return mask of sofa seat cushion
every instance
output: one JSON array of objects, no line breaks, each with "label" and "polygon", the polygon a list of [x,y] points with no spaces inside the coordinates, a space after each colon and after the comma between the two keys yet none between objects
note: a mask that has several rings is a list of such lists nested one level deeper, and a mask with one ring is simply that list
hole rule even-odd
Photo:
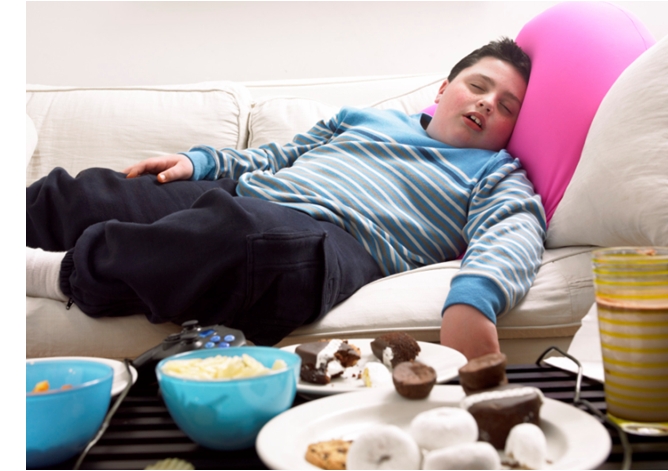
[{"label": "sofa seat cushion", "polygon": [[150,324],[143,314],[121,317],[92,318],[86,315],[74,304],[68,311],[65,303],[45,298],[26,297],[26,358],[36,358],[58,356],[90,356],[121,360],[125,358],[134,359],[142,353],[161,343],[168,334],[181,331],[181,327],[171,323],[159,324]]},{"label": "sofa seat cushion", "polygon": [[[372,337],[393,331],[404,331],[423,341],[438,342],[441,323],[441,309],[452,279],[459,268],[460,261],[449,261],[390,276],[364,286],[352,297],[337,306],[319,321],[299,328],[281,342],[282,346],[315,338],[359,338]],[[591,268],[590,247],[573,247],[546,251],[539,272],[529,293],[515,308],[499,318],[497,326],[500,338],[522,338],[571,336],[579,328],[581,319],[587,312],[594,301]]]},{"label": "sofa seat cushion", "polygon": [[[365,286],[319,321],[299,328],[278,345],[286,345],[321,338],[371,338],[386,332],[401,331],[410,333],[419,340],[438,342],[441,322],[441,310],[451,279],[459,268],[459,261],[450,261],[387,277]],[[64,303],[40,298],[27,298],[27,358],[36,357],[70,355],[97,356],[112,358],[134,358],[159,343],[170,333],[179,331],[180,327],[173,324],[150,325],[143,315],[114,318],[93,319],[85,315],[74,305],[67,311]],[[529,339],[572,337],[594,300],[591,272],[590,247],[575,247],[545,251],[541,268],[530,292],[514,309],[499,318],[498,327],[500,339]],[[533,355],[522,361],[534,361]]]},{"label": "sofa seat cushion", "polygon": [[243,148],[247,141],[247,119],[251,105],[251,96],[246,88],[233,82],[213,82],[189,85],[153,87],[93,88],[57,87],[33,85],[27,87],[26,109],[35,126],[39,141],[26,170],[26,185],[30,184],[58,165],[73,175],[90,166],[108,167],[119,171],[140,160],[160,155],[185,151],[194,145],[205,144]]}]

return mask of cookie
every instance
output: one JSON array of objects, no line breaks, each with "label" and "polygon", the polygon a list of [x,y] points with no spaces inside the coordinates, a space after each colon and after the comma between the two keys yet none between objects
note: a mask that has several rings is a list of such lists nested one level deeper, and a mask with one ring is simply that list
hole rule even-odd
[{"label": "cookie", "polygon": [[330,470],[346,470],[346,465],[347,453],[352,441],[347,440],[333,439],[335,440],[324,441],[315,443],[308,446],[305,458],[308,462],[323,469]]}]

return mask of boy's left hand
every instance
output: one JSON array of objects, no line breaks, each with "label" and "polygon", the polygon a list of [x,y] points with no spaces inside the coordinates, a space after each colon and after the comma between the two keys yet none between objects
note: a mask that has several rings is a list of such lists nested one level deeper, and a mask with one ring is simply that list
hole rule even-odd
[{"label": "boy's left hand", "polygon": [[440,335],[441,344],[459,351],[465,355],[469,361],[486,354],[500,352],[496,326],[487,317],[474,307],[463,304],[457,304],[449,307],[443,313]]},{"label": "boy's left hand", "polygon": [[194,170],[191,160],[183,154],[171,154],[163,156],[146,159],[131,166],[123,170],[127,178],[133,178],[145,174],[157,174],[157,178],[159,182],[164,183],[177,180],[188,180],[192,175]]}]

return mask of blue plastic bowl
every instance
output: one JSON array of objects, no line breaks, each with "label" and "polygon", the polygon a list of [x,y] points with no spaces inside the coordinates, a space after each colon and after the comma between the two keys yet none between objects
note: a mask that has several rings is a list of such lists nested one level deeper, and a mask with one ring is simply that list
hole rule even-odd
[{"label": "blue plastic bowl", "polygon": [[[159,362],[155,369],[164,401],[172,417],[179,427],[196,443],[209,448],[219,450],[237,450],[254,446],[255,440],[260,430],[269,420],[291,407],[295,397],[301,361],[298,355],[275,348],[243,346],[223,349],[212,349],[198,350],[172,356]],[[218,355],[232,357],[248,354],[270,369],[276,359],[282,359],[287,365],[286,369],[274,371],[266,375],[248,378],[224,380],[207,380],[185,379],[168,375],[162,372],[162,368],[167,361],[178,359],[204,358]]]},{"label": "blue plastic bowl", "polygon": [[[98,362],[82,360],[56,359],[52,360],[26,360],[26,468],[41,468],[57,464],[70,458],[81,452],[98,431],[109,408],[113,378],[113,370],[110,366]],[[36,384],[45,380],[49,381],[49,391],[38,393],[31,392]],[[71,389],[60,389],[64,385],[71,385]]]}]

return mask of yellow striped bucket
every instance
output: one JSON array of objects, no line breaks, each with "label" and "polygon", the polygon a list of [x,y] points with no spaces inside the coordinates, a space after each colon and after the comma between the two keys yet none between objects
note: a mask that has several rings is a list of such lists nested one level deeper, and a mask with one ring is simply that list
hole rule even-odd
[{"label": "yellow striped bucket", "polygon": [[605,394],[608,413],[615,418],[639,422],[667,422],[661,425],[668,426],[668,247],[620,247],[593,251],[593,271],[605,380]]}]

